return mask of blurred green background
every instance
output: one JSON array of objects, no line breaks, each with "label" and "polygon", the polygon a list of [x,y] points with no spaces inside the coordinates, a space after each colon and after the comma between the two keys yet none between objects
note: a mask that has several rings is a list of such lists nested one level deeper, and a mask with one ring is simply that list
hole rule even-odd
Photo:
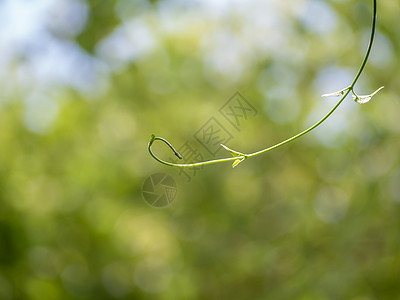
[{"label": "blurred green background", "polygon": [[[230,156],[223,150],[213,155],[194,137],[213,116],[231,136],[227,146],[247,153],[259,150],[296,134],[321,118],[338,100],[319,96],[346,87],[352,80],[362,61],[368,42],[371,20],[371,1],[331,0],[254,0],[248,1],[112,0],[2,0],[0,7],[0,299],[350,299],[355,300],[400,299],[400,109],[399,94],[400,0],[379,1],[377,35],[369,62],[356,88],[357,93],[368,94],[384,84],[384,89],[367,104],[359,105],[349,97],[325,123],[303,138],[266,154],[249,160],[232,169],[229,163],[184,172],[156,163],[147,152],[146,146],[152,133],[166,138],[178,148],[186,142],[205,159]],[[142,194],[143,184],[150,175],[164,173],[176,182],[176,198],[166,208],[155,208],[145,202]],[[238,91],[256,111],[235,128],[221,113],[221,109]],[[153,148],[164,159],[172,158],[172,153],[158,142]]]}]

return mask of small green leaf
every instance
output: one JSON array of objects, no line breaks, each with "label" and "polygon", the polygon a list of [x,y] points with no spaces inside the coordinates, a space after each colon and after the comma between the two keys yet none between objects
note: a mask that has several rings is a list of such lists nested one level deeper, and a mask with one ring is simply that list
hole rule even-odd
[{"label": "small green leaf", "polygon": [[333,96],[335,97],[342,96],[344,92],[345,91],[341,91],[337,92],[331,93],[321,95],[321,97],[333,97]]},{"label": "small green leaf", "polygon": [[222,144],[221,145],[223,148],[231,153],[233,157],[244,156],[244,154],[240,152],[233,150]]},{"label": "small green leaf", "polygon": [[368,95],[352,95],[354,101],[355,101],[360,104],[362,104],[366,103],[370,101],[374,95],[382,89],[385,87],[383,86],[382,86],[374,92]]},{"label": "small green leaf", "polygon": [[238,159],[237,159],[233,162],[232,167],[234,168],[240,163],[248,157],[244,154],[240,152],[233,150],[222,144],[221,145],[223,148],[231,153],[233,157],[238,157]]},{"label": "small green leaf", "polygon": [[345,91],[346,91],[350,88],[346,88],[344,89],[333,93],[329,93],[321,95],[321,97],[333,97],[331,96],[338,97],[344,95]]},{"label": "small green leaf", "polygon": [[235,160],[232,165],[232,168],[234,168],[240,163],[245,160],[245,157],[243,157],[243,158]]}]

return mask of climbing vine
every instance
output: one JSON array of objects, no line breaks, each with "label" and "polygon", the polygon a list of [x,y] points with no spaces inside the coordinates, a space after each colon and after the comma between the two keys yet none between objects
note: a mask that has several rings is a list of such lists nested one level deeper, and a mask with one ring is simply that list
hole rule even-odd
[{"label": "climbing vine", "polygon": [[311,131],[320,125],[333,114],[333,113],[351,92],[352,97],[355,102],[362,104],[369,102],[374,95],[383,88],[383,86],[379,88],[374,92],[368,95],[359,95],[355,92],[354,88],[364,69],[370,55],[375,35],[377,14],[377,0],[373,0],[373,11],[370,38],[366,53],[358,71],[350,85],[339,91],[332,93],[322,95],[322,97],[328,97],[332,96],[341,97],[335,105],[329,112],[313,125],[297,134],[285,140],[267,148],[252,153],[246,154],[229,148],[221,143],[222,147],[229,152],[232,156],[225,158],[185,164],[174,163],[165,161],[157,157],[153,152],[151,148],[154,142],[158,140],[163,142],[169,146],[174,153],[179,159],[183,158],[167,140],[161,137],[157,137],[152,133],[148,146],[148,150],[151,156],[157,161],[165,165],[182,168],[200,166],[232,161],[232,167],[235,167],[239,164],[247,159],[267,152],[289,143]]}]

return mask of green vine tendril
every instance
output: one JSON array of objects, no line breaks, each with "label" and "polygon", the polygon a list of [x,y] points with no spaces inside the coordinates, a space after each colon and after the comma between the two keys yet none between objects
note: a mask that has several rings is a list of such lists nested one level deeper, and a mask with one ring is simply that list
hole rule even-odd
[{"label": "green vine tendril", "polygon": [[181,164],[173,163],[165,161],[157,157],[152,151],[151,147],[156,140],[160,140],[167,144],[178,158],[182,160],[182,157],[168,141],[161,137],[156,137],[153,133],[148,144],[148,150],[151,156],[157,161],[168,166],[184,168],[214,164],[224,162],[233,161],[232,167],[236,167],[240,163],[247,159],[267,152],[289,143],[311,131],[324,122],[339,106],[351,91],[354,102],[355,101],[360,104],[367,103],[379,91],[384,87],[382,86],[374,92],[368,95],[357,95],[354,90],[354,87],[364,69],[369,57],[373,43],[375,34],[377,14],[377,0],[373,0],[373,14],[370,37],[368,47],[365,56],[357,74],[356,75],[353,81],[348,87],[336,92],[322,95],[322,97],[328,97],[332,96],[341,97],[334,107],[322,118],[312,126],[301,132],[281,142],[269,147],[253,153],[247,154],[237,151],[231,149],[226,146],[221,144],[224,149],[231,153],[231,157],[200,162],[195,163]]}]

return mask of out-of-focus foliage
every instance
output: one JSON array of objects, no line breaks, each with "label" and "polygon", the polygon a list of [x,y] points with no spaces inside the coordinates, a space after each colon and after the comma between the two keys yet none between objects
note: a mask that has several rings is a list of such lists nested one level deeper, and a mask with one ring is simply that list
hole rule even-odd
[{"label": "out-of-focus foliage", "polygon": [[[368,95],[382,85],[386,87],[367,104],[359,105],[349,97],[334,115],[320,127],[302,139],[257,158],[247,160],[234,169],[228,164],[207,167],[190,174],[191,180],[178,170],[160,165],[147,154],[146,145],[152,133],[168,138],[176,147],[188,141],[206,158],[213,158],[192,136],[213,116],[223,122],[219,110],[238,90],[257,111],[257,116],[248,119],[238,130],[224,120],[223,124],[233,137],[226,146],[245,152],[255,151],[291,136],[315,122],[334,105],[335,99],[320,98],[321,94],[347,87],[360,66],[367,45],[371,19],[371,1],[334,0],[258,1],[166,1],[124,0],[113,1],[49,0],[24,1],[4,0],[0,5],[0,299],[350,299],[354,300],[400,299],[400,147],[399,96],[400,5],[398,1],[379,1],[377,36],[370,60],[355,91]],[[158,209],[147,205],[142,196],[142,183],[153,173],[167,173],[177,181],[177,198],[168,208]],[[157,145],[157,152],[167,160],[172,153]],[[229,156],[221,150],[217,157]]]}]

